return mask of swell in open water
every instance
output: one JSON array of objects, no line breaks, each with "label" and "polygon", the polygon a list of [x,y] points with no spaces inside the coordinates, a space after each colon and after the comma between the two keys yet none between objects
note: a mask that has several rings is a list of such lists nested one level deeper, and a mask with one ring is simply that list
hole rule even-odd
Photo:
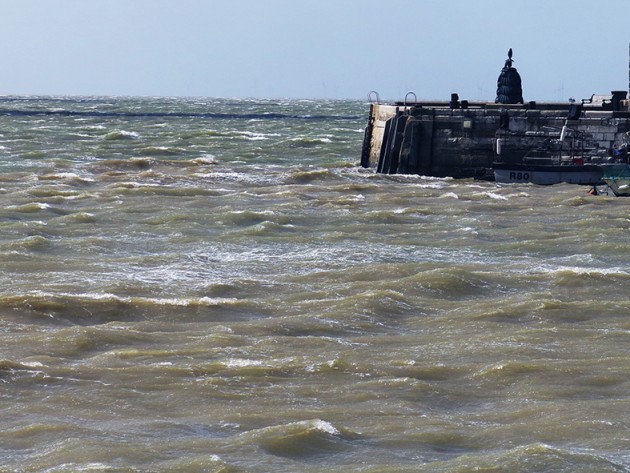
[{"label": "swell in open water", "polygon": [[378,175],[357,165],[368,107],[361,102],[84,97],[5,97],[0,100],[0,420],[0,471],[41,472],[73,471],[338,472],[630,472],[630,297],[630,251],[628,199],[587,195],[587,188],[569,185],[543,187],[421,177]]}]

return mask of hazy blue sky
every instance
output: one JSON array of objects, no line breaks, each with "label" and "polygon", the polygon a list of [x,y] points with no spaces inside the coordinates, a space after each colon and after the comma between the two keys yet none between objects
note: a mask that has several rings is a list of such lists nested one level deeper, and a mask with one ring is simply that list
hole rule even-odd
[{"label": "hazy blue sky", "polygon": [[383,99],[402,99],[409,90],[426,99],[448,99],[453,91],[463,99],[494,99],[498,75],[510,46],[514,51],[515,66],[522,76],[525,100],[563,100],[628,89],[628,45],[630,41],[630,0],[5,0],[0,0],[2,19],[0,42],[2,65],[0,94],[131,95],[160,95],[234,97],[365,98],[370,90],[377,90]]}]

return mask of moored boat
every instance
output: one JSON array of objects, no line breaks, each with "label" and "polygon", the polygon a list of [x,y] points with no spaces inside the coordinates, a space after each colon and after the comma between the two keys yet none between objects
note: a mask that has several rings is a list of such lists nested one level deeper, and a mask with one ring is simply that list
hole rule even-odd
[{"label": "moored boat", "polygon": [[518,134],[503,131],[497,132],[496,148],[498,159],[493,164],[494,177],[496,182],[505,183],[530,183],[542,185],[549,185],[561,183],[588,185],[594,185],[601,184],[603,172],[599,165],[600,159],[593,159],[592,155],[597,153],[595,147],[589,144],[591,137],[584,133],[570,128],[565,124],[560,130],[549,129],[538,133],[532,133],[528,138],[540,140],[520,159],[510,153],[506,143],[524,138]]},{"label": "moored boat", "polygon": [[592,164],[538,164],[516,163],[504,163],[498,162],[493,164],[494,174],[496,182],[505,183],[530,183],[542,185],[549,185],[561,183],[566,183],[588,185],[595,185],[602,182],[602,167]]},{"label": "moored boat", "polygon": [[613,164],[602,166],[603,174],[602,178],[603,180],[613,192],[615,196],[630,196],[630,164],[626,163],[619,163],[617,164]]}]

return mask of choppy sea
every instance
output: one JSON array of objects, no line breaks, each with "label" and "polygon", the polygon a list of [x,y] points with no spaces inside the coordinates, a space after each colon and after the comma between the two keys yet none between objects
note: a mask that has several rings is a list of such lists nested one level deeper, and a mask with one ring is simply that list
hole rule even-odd
[{"label": "choppy sea", "polygon": [[591,195],[581,186],[500,185],[491,182],[377,174],[358,165],[368,105],[357,101],[337,101],[81,97],[0,97],[0,472],[362,472],[630,472],[630,199]]}]

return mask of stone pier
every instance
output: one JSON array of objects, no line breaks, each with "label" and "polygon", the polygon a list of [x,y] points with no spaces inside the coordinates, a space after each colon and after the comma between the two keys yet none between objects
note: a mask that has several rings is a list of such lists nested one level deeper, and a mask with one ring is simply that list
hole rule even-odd
[{"label": "stone pier", "polygon": [[455,178],[482,177],[489,175],[500,150],[502,161],[518,162],[534,148],[546,140],[559,140],[564,126],[563,152],[578,152],[596,160],[606,161],[625,147],[630,135],[630,112],[626,92],[614,92],[608,95],[596,95],[576,103],[530,103],[510,105],[459,100],[454,93],[450,102],[423,102],[383,104],[372,103],[362,153],[362,166],[376,168],[378,172],[413,174],[442,177],[450,176]]}]

